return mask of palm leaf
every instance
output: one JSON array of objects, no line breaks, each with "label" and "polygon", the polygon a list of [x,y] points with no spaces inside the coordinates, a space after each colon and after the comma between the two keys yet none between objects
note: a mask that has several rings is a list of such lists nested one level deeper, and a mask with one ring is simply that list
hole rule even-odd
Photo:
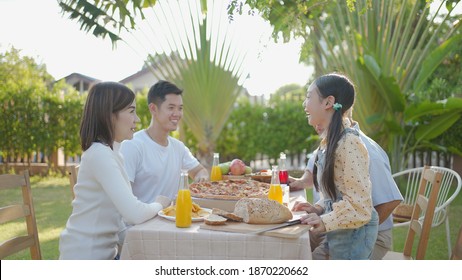
[{"label": "palm leaf", "polygon": [[[245,50],[236,48],[231,25],[227,22],[226,1],[197,1],[193,0],[183,1],[176,1],[158,1],[152,9],[152,13],[145,13],[148,24],[145,33],[147,37],[151,38],[150,42],[159,41],[153,44],[154,53],[150,55],[148,64],[155,76],[159,79],[168,79],[184,89],[183,99],[184,105],[184,122],[190,129],[198,142],[198,148],[203,157],[209,157],[215,146],[215,142],[218,137],[232,110],[236,97],[244,91],[240,85],[247,75],[245,61]],[[162,59],[158,59],[158,54],[163,54]],[[165,30],[161,33],[157,30]]]}]

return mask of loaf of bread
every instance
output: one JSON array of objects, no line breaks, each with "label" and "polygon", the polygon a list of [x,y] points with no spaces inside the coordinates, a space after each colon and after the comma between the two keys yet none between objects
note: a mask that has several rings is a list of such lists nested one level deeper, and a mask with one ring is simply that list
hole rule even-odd
[{"label": "loaf of bread", "polygon": [[254,224],[272,224],[285,222],[293,218],[292,212],[288,208],[277,202],[266,198],[242,198],[236,203],[234,213],[238,216],[242,218],[245,223]]},{"label": "loaf of bread", "polygon": [[214,214],[211,214],[205,218],[204,219],[205,224],[212,225],[224,225],[227,220],[227,219],[218,215]]},{"label": "loaf of bread", "polygon": [[212,214],[215,214],[233,221],[240,222],[244,221],[243,220],[242,218],[238,216],[233,213],[230,213],[224,210],[216,208],[213,208],[212,210]]}]

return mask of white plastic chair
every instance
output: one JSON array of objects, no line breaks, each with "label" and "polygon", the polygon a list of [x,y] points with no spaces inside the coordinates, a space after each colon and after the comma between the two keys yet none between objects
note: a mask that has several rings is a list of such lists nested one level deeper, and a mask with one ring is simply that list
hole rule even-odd
[{"label": "white plastic chair", "polygon": [[[453,201],[460,191],[462,187],[462,181],[460,175],[453,170],[445,167],[431,166],[430,168],[443,173],[443,176],[440,189],[438,195],[434,218],[432,223],[432,227],[436,227],[440,225],[445,222],[448,251],[450,257],[452,247],[450,235],[450,228],[448,214],[450,203]],[[406,170],[393,174],[393,177],[403,193],[404,200],[402,203],[410,205],[414,205],[421,178],[423,167],[415,168]],[[393,227],[409,226],[410,222],[408,220],[407,222],[395,223]],[[423,212],[420,219],[423,220]],[[424,195],[428,196],[428,192]]]}]

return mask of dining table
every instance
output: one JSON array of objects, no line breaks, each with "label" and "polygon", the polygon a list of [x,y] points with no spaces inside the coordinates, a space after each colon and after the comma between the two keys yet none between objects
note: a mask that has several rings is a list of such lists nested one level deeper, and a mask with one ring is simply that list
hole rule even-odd
[{"label": "dining table", "polygon": [[[193,222],[189,228],[177,228],[174,221],[157,216],[145,222],[131,227],[127,230],[121,252],[120,259],[131,260],[151,260],[155,259],[174,260],[212,259],[219,260],[236,260],[285,259],[312,259],[309,237],[309,229],[303,230],[296,235],[289,238],[279,236],[275,230],[273,235],[270,231],[258,234],[215,230],[208,229],[203,222]],[[296,201],[306,201],[305,192],[301,191],[290,192],[289,210]]]}]

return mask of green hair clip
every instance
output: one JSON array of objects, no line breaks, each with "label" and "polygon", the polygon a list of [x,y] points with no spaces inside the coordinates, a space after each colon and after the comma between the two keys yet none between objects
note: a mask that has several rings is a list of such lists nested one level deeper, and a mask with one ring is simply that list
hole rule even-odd
[{"label": "green hair clip", "polygon": [[336,104],[333,104],[333,109],[336,111],[340,111],[338,110],[342,109],[342,104],[338,103],[334,103]]}]

